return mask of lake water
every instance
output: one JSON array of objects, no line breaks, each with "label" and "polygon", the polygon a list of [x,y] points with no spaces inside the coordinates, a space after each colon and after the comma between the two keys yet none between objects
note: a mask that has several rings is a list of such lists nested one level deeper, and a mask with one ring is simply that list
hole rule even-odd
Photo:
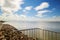
[{"label": "lake water", "polygon": [[5,22],[11,25],[20,30],[24,29],[35,28],[39,28],[49,30],[57,32],[60,32],[60,22]]}]

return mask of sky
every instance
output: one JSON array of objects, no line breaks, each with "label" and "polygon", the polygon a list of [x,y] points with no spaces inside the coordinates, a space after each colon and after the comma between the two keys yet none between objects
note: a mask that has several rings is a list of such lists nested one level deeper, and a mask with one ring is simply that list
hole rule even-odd
[{"label": "sky", "polygon": [[0,0],[0,20],[11,21],[60,21],[60,0]]}]

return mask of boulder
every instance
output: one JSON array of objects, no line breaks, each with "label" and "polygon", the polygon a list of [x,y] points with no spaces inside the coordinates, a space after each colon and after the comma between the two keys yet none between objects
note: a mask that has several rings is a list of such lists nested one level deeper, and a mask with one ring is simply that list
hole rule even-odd
[{"label": "boulder", "polygon": [[8,24],[3,24],[3,25],[0,31],[0,40],[35,40],[31,37],[28,37],[28,35],[24,35],[21,31],[18,30],[14,27]]}]

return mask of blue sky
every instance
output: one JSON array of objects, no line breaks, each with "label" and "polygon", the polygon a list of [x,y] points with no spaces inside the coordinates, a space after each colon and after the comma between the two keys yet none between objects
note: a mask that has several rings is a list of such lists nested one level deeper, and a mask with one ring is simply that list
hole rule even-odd
[{"label": "blue sky", "polygon": [[[5,0],[1,0],[0,5],[0,18],[3,20],[34,20],[32,21],[37,20],[42,20],[46,21],[47,19],[47,22],[49,18],[51,22],[52,19],[54,21],[59,21],[60,19],[60,0],[12,0],[14,1],[10,0],[12,1],[7,0],[3,1]],[[20,1],[20,2],[19,3],[19,1]],[[11,4],[11,2],[12,2],[12,3]],[[14,7],[14,8],[13,9],[13,7]],[[55,20],[55,19],[56,19],[57,20]]]},{"label": "blue sky", "polygon": [[[39,5],[43,2],[45,2],[49,3],[50,6],[48,8],[44,8],[47,10],[51,10],[52,12],[53,13],[45,14],[50,17],[51,16],[60,16],[60,0],[32,0],[34,1],[30,0],[24,0],[25,4],[22,5],[23,9],[24,8],[27,6],[32,6],[33,8]],[[36,13],[34,9],[31,9],[29,12],[31,17],[32,16],[36,14]],[[28,15],[29,15],[29,14],[28,13]]]}]

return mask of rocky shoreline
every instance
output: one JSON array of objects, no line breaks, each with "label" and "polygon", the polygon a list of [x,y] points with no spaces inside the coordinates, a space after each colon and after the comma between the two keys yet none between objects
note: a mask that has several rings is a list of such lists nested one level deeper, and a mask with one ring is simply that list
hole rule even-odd
[{"label": "rocky shoreline", "polygon": [[23,33],[12,26],[8,24],[3,24],[3,25],[0,31],[0,40],[37,40],[31,37],[27,37],[29,36],[24,34]]}]

